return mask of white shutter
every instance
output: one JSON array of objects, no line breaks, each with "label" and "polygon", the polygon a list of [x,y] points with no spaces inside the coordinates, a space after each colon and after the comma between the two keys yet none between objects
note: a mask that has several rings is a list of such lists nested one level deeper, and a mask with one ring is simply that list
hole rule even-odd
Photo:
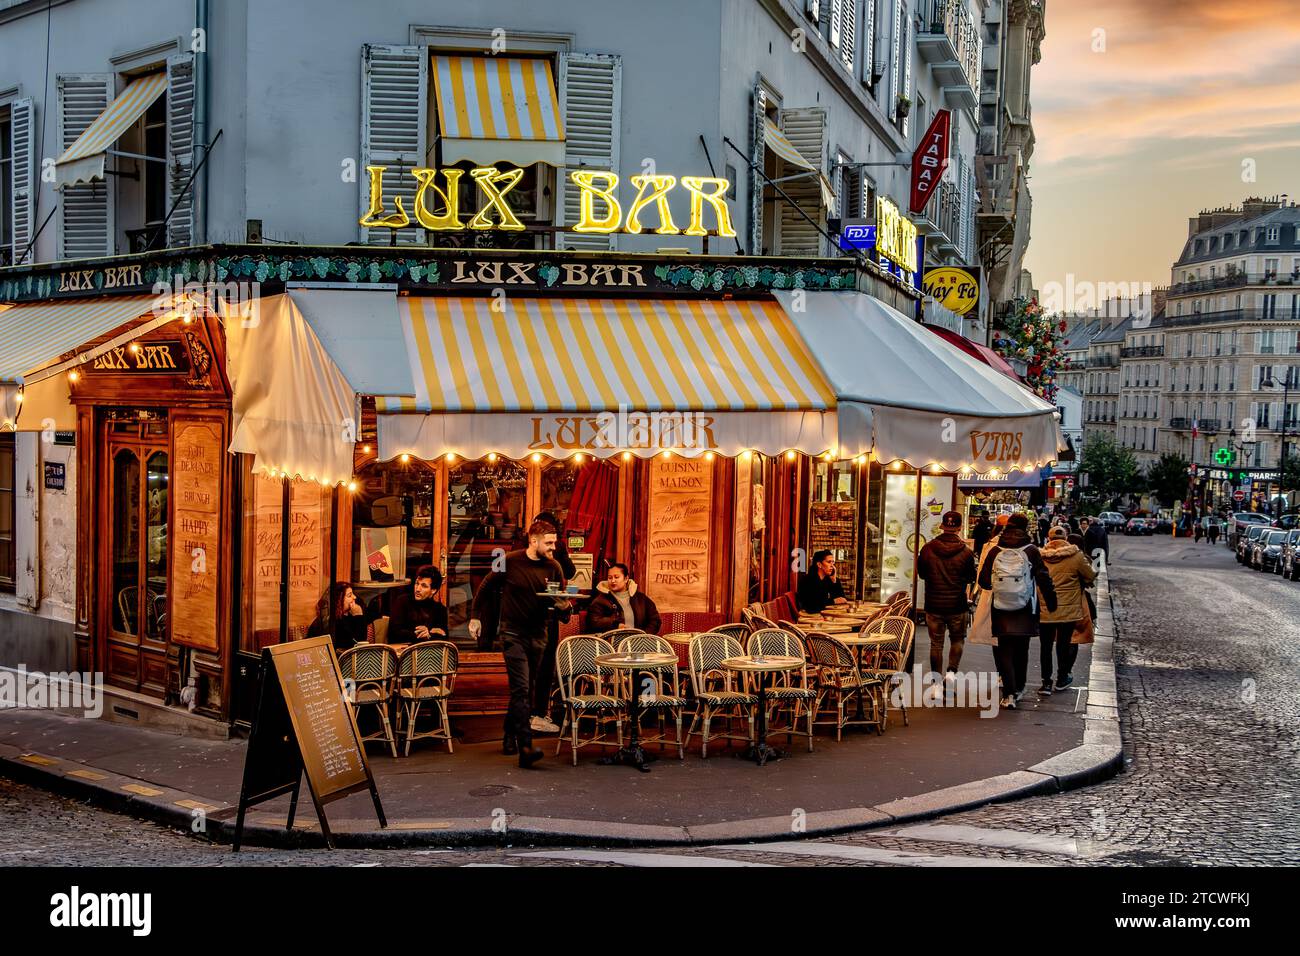
[{"label": "white shutter", "polygon": [[820,0],[806,0],[805,9],[808,16],[813,22],[819,22],[820,18]]},{"label": "white shutter", "polygon": [[[570,225],[579,220],[579,190],[568,181],[568,173],[584,167],[618,172],[621,116],[621,57],[601,54],[571,53],[560,57],[559,100],[565,124],[565,169],[561,171],[559,187],[563,224]],[[559,248],[594,250],[614,249],[614,236],[607,234],[562,232],[557,235]]]},{"label": "white shutter", "polygon": [[12,263],[18,265],[35,260],[34,253],[21,258],[31,242],[35,227],[34,220],[39,179],[39,163],[36,151],[36,136],[35,107],[33,98],[24,98],[11,103],[11,144],[12,148],[11,191]]},{"label": "white shutter", "polygon": [[853,73],[857,38],[856,33],[857,21],[856,12],[859,0],[842,0],[843,6],[843,17],[840,36],[840,56],[846,70],[851,74]]},{"label": "white shutter", "polygon": [[[802,156],[820,171],[824,170],[826,111],[820,107],[781,110],[780,123],[783,134]],[[813,257],[821,254],[821,235],[817,229],[783,198],[780,202],[780,229],[776,251],[777,255]],[[824,228],[825,221],[818,178],[814,174],[782,183],[781,188],[813,221]],[[789,175],[797,171],[787,168],[782,175]]]},{"label": "white shutter", "polygon": [[[398,46],[367,44],[362,46],[362,73],[361,160],[357,175],[360,195],[359,218],[364,217],[370,205],[368,165],[387,166],[382,183],[386,214],[396,212],[395,198],[400,197],[412,224],[397,231],[398,244],[416,244],[421,242],[420,231],[414,220],[414,200],[417,183],[410,170],[426,165],[426,122],[428,98],[428,48],[421,46]],[[386,228],[366,229],[359,229],[362,243],[390,244],[393,231]]]},{"label": "white shutter", "polygon": [[[907,0],[900,0],[901,14],[903,53],[903,70],[901,80],[901,93],[912,101],[912,72],[913,20],[907,9]],[[909,135],[910,123],[910,111],[908,116],[904,117],[902,131],[905,138]]]},{"label": "white shutter", "polygon": [[841,45],[842,33],[843,9],[847,0],[831,0],[831,6],[829,28],[829,42],[832,47],[837,48]]},{"label": "white shutter", "polygon": [[901,92],[899,77],[901,61],[901,38],[905,0],[893,0],[892,51],[889,63],[889,69],[891,74],[889,112],[891,120],[897,120],[898,114],[897,110],[898,98]]},{"label": "white shutter", "polygon": [[876,46],[879,41],[876,29],[876,5],[879,0],[864,0],[864,21],[862,37],[862,69],[861,78],[863,82],[869,85],[874,84],[876,65],[878,61],[876,54]]},{"label": "white shutter", "polygon": [[193,200],[194,191],[190,181],[195,162],[194,147],[194,117],[195,97],[194,54],[188,53],[170,56],[167,61],[167,140],[168,200],[167,211],[172,212],[167,226],[166,245],[170,248],[193,246],[194,205]]},{"label": "white shutter", "polygon": [[[104,256],[113,254],[112,229],[113,195],[106,180],[62,188],[60,196],[58,256],[61,260]],[[70,147],[87,127],[106,110],[113,97],[113,78],[111,74],[67,74],[56,77],[59,137],[57,145],[59,154]]]}]

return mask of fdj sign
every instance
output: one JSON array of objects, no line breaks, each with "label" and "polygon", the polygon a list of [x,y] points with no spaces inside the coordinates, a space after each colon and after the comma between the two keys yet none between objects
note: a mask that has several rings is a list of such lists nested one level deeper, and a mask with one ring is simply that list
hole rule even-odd
[{"label": "fdj sign", "polygon": [[[641,214],[652,206],[658,220],[657,235],[735,236],[724,197],[731,183],[721,178],[682,176],[679,183],[689,194],[689,225],[682,231],[673,220],[667,196],[678,185],[678,178],[667,174],[630,176],[630,181],[638,190],[625,215],[616,194],[620,176],[613,172],[596,170],[573,170],[568,175],[573,188],[578,190],[580,217],[571,230],[582,233],[642,233]],[[385,215],[382,179],[386,166],[369,166],[370,208],[359,222],[362,227],[399,229],[410,225],[412,215],[419,226],[431,231],[494,230],[525,230],[505,198],[523,178],[523,170],[516,168],[477,167],[468,171],[483,201],[482,205],[467,223],[461,218],[459,185],[465,170],[418,168],[411,171],[418,184],[409,216],[400,197],[393,197],[396,212]],[[718,225],[712,234],[703,225],[706,205],[712,210]]]}]

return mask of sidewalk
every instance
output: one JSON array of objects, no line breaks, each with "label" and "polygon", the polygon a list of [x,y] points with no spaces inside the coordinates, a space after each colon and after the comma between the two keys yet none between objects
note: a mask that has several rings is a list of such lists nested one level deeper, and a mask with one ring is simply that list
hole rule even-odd
[{"label": "sidewalk", "polygon": [[[394,759],[376,743],[367,749],[389,825],[381,831],[368,794],[354,795],[326,806],[327,816],[338,845],[483,844],[663,844],[789,838],[926,818],[998,800],[1077,787],[1115,774],[1122,765],[1111,648],[1114,633],[1104,576],[1100,581],[1098,643],[1081,649],[1072,689],[1040,700],[1036,640],[1031,650],[1028,692],[1019,710],[981,719],[978,709],[909,707],[910,727],[892,710],[886,734],[852,727],[837,744],[831,731],[820,728],[811,755],[802,740],[773,739],[788,755],[761,768],[712,745],[708,761],[700,759],[698,739],[682,762],[667,748],[647,775],[628,767],[600,765],[597,748],[584,749],[575,769],[567,748],[556,758],[554,738],[539,738],[548,756],[533,770],[523,771],[493,743],[458,745],[450,756],[443,744],[421,741],[410,757]],[[246,747],[243,740],[202,740],[38,711],[0,710],[0,773],[228,842],[232,833]],[[323,841],[305,785],[292,832],[284,831],[288,797],[250,810],[244,836],[247,844],[316,845]],[[994,672],[991,648],[967,645],[962,671]],[[916,661],[928,661],[928,639],[922,626],[917,633]]]}]

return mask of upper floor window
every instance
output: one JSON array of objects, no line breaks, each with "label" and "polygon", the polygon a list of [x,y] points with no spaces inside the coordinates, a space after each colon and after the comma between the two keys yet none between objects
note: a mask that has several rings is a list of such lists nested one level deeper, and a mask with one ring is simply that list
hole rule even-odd
[{"label": "upper floor window", "polygon": [[1280,230],[1278,226],[1271,226],[1267,228],[1265,235],[1265,241],[1269,243],[1275,243],[1279,241]]}]

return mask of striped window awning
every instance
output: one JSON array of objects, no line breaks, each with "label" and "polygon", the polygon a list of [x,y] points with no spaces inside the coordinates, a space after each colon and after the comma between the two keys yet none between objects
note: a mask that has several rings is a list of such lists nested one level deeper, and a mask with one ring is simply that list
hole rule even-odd
[{"label": "striped window awning", "polygon": [[522,167],[541,162],[556,166],[564,165],[564,134],[551,62],[535,58],[440,55],[432,58],[442,164],[450,165],[466,160],[482,165],[507,163]]},{"label": "striped window awning", "polygon": [[160,72],[136,79],[90,124],[78,138],[55,162],[56,188],[104,179],[106,154],[129,127],[143,115],[165,90],[167,83],[167,73]]},{"label": "striped window awning", "polygon": [[817,175],[820,187],[822,203],[828,209],[835,209],[835,199],[833,187],[823,172],[811,163],[802,155],[777,126],[770,122],[766,122],[764,128],[764,144],[787,163]]},{"label": "striped window awning", "polygon": [[415,387],[414,410],[427,412],[616,411],[621,407],[642,411],[677,410],[758,411],[833,409],[835,397],[789,317],[775,302],[648,299],[512,299],[504,312],[494,311],[495,299],[464,297],[404,297],[399,299]]}]

